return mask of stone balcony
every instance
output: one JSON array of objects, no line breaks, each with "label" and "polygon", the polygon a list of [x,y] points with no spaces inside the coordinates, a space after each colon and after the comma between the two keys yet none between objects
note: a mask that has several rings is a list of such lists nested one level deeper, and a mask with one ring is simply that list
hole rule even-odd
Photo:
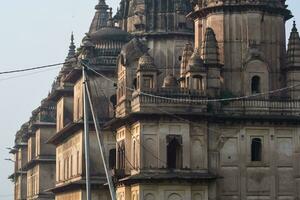
[{"label": "stone balcony", "polygon": [[205,93],[201,91],[182,89],[184,88],[174,88],[170,89],[166,88],[161,88],[157,90],[149,90],[141,92],[136,91],[132,93],[131,110],[133,112],[152,113],[163,112],[161,111],[170,112],[174,111],[179,112],[207,112],[207,97],[205,97]]},{"label": "stone balcony", "polygon": [[219,112],[224,114],[237,115],[265,115],[288,116],[300,116],[300,100],[283,100],[263,99],[242,99],[244,100],[240,100],[225,102],[223,102],[220,108]]},{"label": "stone balcony", "polygon": [[150,90],[142,92],[135,91],[132,96],[131,107],[132,112],[137,113],[164,113],[182,114],[186,113],[203,114],[239,116],[256,115],[263,116],[288,116],[295,117],[300,116],[300,100],[263,98],[234,100],[232,101],[212,102],[206,97],[204,92],[183,89],[179,88],[180,89],[168,89]]},{"label": "stone balcony", "polygon": [[48,105],[43,105],[39,107],[39,108],[34,111],[33,110],[33,115],[32,122],[33,120],[35,124],[44,123],[56,123],[56,108],[55,104],[46,104]]}]

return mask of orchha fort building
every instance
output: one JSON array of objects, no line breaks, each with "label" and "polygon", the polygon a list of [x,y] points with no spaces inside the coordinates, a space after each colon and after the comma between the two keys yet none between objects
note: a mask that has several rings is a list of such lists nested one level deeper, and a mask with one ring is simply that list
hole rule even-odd
[{"label": "orchha fort building", "polygon": [[[115,16],[104,0],[99,0],[89,31],[82,40],[80,47],[76,50],[73,34],[66,62],[54,82],[50,93],[16,134],[15,145],[11,151],[16,160],[14,173],[10,177],[15,183],[15,200],[87,200],[86,173],[88,167],[90,174],[91,200],[111,200],[109,186],[105,171],[107,169],[113,183],[117,200],[300,200],[300,39],[295,22],[286,45],[285,23],[293,17],[284,0],[120,0],[120,6]],[[89,88],[92,105],[89,110],[84,109],[86,87]],[[102,159],[97,140],[100,127],[106,163]],[[91,111],[98,120],[96,126],[91,116],[87,126],[84,122],[84,115]],[[90,142],[86,149],[84,131],[88,126]],[[82,68],[86,68],[87,80],[82,73]],[[87,154],[90,159],[89,165],[85,162]]]}]

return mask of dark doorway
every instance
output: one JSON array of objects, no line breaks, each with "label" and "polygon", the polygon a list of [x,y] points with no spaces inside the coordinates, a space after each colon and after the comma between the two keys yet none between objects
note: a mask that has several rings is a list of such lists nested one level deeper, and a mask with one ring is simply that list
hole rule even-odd
[{"label": "dark doorway", "polygon": [[109,152],[109,169],[115,169],[116,165],[116,149],[111,149]]},{"label": "dark doorway", "polygon": [[251,88],[252,94],[256,94],[261,92],[260,83],[260,77],[258,76],[254,76],[251,81]]},{"label": "dark doorway", "polygon": [[262,161],[262,140],[259,138],[254,138],[253,140],[252,138],[251,149],[251,160],[254,161]]},{"label": "dark doorway", "polygon": [[168,141],[167,150],[167,168],[172,169],[178,169],[182,168],[182,140],[180,136],[168,136],[167,141]]}]

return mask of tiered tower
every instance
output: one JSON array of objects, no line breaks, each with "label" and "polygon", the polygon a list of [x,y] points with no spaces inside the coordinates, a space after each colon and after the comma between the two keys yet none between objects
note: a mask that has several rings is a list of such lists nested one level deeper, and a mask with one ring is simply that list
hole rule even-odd
[{"label": "tiered tower", "polygon": [[191,10],[191,6],[189,0],[160,0],[156,1],[138,0],[121,0],[120,7],[115,18],[116,21],[122,29],[127,31],[143,40],[150,50],[149,54],[155,58],[155,64],[165,69],[161,76],[168,74],[179,74],[179,69],[182,51],[188,42],[193,43],[194,32],[193,31],[193,22],[185,17]]},{"label": "tiered tower", "polygon": [[244,95],[248,95],[255,91],[251,91],[251,82],[259,79],[261,83],[259,91],[264,91],[277,89],[285,85],[285,79],[282,72],[286,62],[286,45],[285,22],[292,17],[284,1],[278,0],[253,0],[255,1],[245,0],[236,1],[230,0],[224,0],[220,1],[216,0],[194,0],[194,7],[195,11],[189,16],[195,19],[195,46],[202,49],[205,39],[205,34],[208,28],[212,29],[215,33],[219,49],[220,61],[224,66],[222,73],[222,77],[224,80],[222,87],[224,91],[229,92],[237,96]]}]

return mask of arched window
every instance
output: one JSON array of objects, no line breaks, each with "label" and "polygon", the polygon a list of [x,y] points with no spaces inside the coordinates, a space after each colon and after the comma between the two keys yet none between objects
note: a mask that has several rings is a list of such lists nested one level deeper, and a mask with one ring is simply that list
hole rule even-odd
[{"label": "arched window", "polygon": [[135,90],[138,89],[139,85],[138,87],[137,80],[137,79],[136,77],[133,81],[133,87]]},{"label": "arched window", "polygon": [[143,88],[148,89],[154,88],[154,83],[153,76],[151,75],[144,75],[143,78]]},{"label": "arched window", "polygon": [[133,144],[133,156],[132,154],[133,162],[133,166],[136,167],[136,161],[137,163],[136,154],[136,142],[134,139]]},{"label": "arched window", "polygon": [[259,138],[253,138],[251,144],[251,161],[262,161],[262,140]]},{"label": "arched window", "polygon": [[114,169],[116,166],[116,149],[111,149],[109,152],[109,167],[110,169]]},{"label": "arched window", "polygon": [[118,169],[125,169],[125,146],[124,142],[120,142],[118,145],[118,159],[117,161]]},{"label": "arched window", "polygon": [[203,81],[203,77],[201,76],[195,76],[194,78],[193,76],[194,82],[194,89],[197,90],[203,91],[204,89]]},{"label": "arched window", "polygon": [[182,140],[181,136],[168,136],[167,139],[168,144],[167,147],[167,168],[172,169],[178,169],[182,168]]},{"label": "arched window", "polygon": [[260,77],[258,76],[254,76],[253,78],[252,76],[251,85],[251,90],[252,94],[256,94],[261,92],[260,83]]}]

